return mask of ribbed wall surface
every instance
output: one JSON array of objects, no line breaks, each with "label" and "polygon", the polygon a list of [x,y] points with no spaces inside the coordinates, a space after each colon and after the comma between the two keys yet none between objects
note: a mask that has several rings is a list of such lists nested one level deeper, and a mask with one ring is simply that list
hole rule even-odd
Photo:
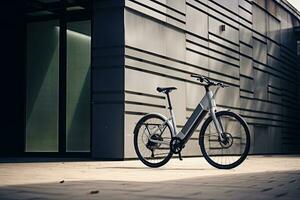
[{"label": "ribbed wall surface", "polygon": [[[298,19],[273,0],[253,2],[246,0],[126,0],[124,16],[125,26],[125,147],[125,158],[135,157],[133,145],[133,129],[136,123],[145,113],[156,112],[166,114],[164,96],[156,92],[156,86],[174,86],[179,89],[171,94],[179,131],[198,103],[204,93],[204,89],[200,86],[190,77],[191,73],[201,74],[231,85],[230,88],[221,90],[217,97],[217,103],[220,109],[230,109],[241,114],[250,125],[252,141],[251,153],[285,153],[299,151],[298,110],[298,97],[297,92],[298,74],[296,42],[292,27],[299,25]],[[200,155],[200,150],[198,144],[198,130],[184,149],[183,155]],[[221,31],[220,25],[225,25],[225,31]]]}]

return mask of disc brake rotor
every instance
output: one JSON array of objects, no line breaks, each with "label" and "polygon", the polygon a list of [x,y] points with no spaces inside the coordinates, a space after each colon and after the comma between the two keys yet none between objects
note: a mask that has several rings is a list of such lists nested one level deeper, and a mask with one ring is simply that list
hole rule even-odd
[{"label": "disc brake rotor", "polygon": [[219,138],[219,142],[222,147],[226,149],[230,148],[232,146],[233,142],[233,136],[229,133],[224,133],[224,141],[220,141],[222,140]]}]

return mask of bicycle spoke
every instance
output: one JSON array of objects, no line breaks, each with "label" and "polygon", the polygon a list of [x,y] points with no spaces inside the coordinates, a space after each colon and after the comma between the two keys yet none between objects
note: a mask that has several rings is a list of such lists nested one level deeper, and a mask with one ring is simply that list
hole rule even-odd
[{"label": "bicycle spoke", "polygon": [[[141,128],[139,130],[137,134],[137,148],[141,157],[146,163],[153,164],[158,164],[162,162],[168,157],[170,156],[170,148],[169,144],[171,140],[172,136],[171,134],[171,130],[167,123],[164,123],[164,121],[157,117],[153,117],[146,120],[141,124]],[[160,142],[154,142],[156,141],[162,141]]]},{"label": "bicycle spoke", "polygon": [[202,145],[207,159],[210,159],[211,161],[219,166],[229,166],[235,163],[239,160],[246,150],[247,142],[247,135],[245,131],[240,122],[236,118],[232,116],[220,115],[217,119],[224,129],[224,137],[222,141],[218,134],[212,120],[207,126],[205,134],[200,136],[200,141],[202,141]]}]

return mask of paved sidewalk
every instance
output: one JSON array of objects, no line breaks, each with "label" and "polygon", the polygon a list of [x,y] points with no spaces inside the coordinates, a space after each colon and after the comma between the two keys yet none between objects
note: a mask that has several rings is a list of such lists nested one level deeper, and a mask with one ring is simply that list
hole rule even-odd
[{"label": "paved sidewalk", "polygon": [[138,161],[102,162],[91,161],[83,162],[56,162],[22,163],[0,163],[0,199],[111,199],[137,199],[141,200],[150,199],[264,199],[299,199],[300,195],[300,156],[250,156],[242,165],[235,169],[231,170],[221,170],[213,168],[202,158],[186,158],[181,162],[176,159],[172,159],[168,164],[161,168],[154,169],[147,168]]}]

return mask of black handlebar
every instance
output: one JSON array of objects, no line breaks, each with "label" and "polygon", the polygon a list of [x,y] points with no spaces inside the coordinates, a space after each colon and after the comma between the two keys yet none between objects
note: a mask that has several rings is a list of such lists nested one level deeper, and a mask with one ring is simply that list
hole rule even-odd
[{"label": "black handlebar", "polygon": [[201,75],[195,74],[191,74],[191,77],[196,78],[197,78],[198,81],[200,81],[200,83],[205,83],[205,87],[216,86],[222,87],[223,88],[228,87],[230,86],[221,82],[217,82],[213,81],[206,77]]}]

